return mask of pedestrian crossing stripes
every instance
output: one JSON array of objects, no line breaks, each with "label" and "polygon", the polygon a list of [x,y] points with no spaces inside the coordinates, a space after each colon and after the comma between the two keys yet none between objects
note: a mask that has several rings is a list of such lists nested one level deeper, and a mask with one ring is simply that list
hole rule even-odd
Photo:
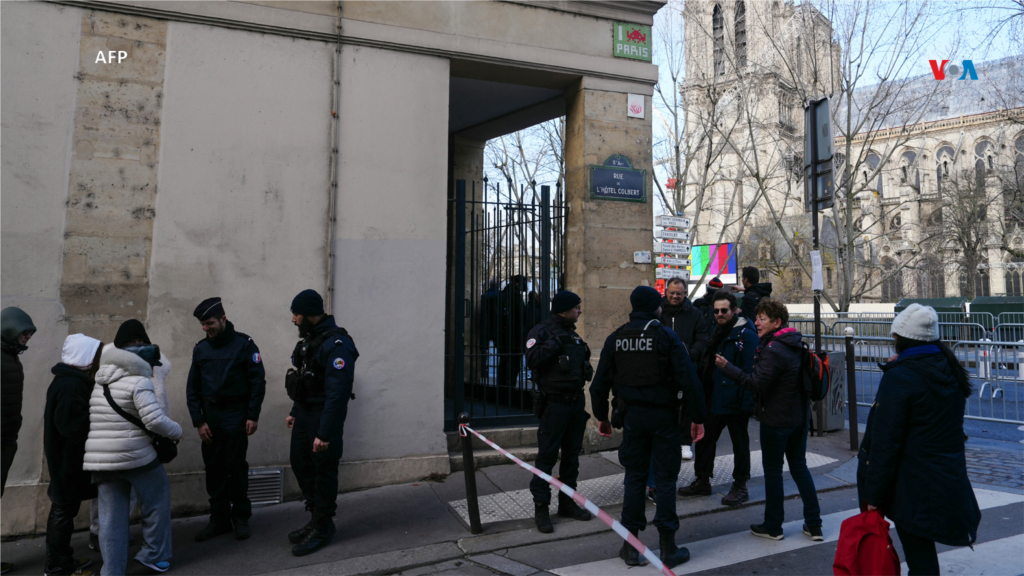
[{"label": "pedestrian crossing stripes", "polygon": [[[481,522],[486,523],[532,518],[534,514],[533,496],[528,489],[498,493],[478,498]],[[622,503],[624,473],[580,481],[577,490],[596,505],[600,507]],[[734,465],[734,457],[730,454],[716,457],[713,474],[717,482],[724,483],[730,481]],[[677,486],[688,486],[695,478],[693,470],[694,465],[692,461],[684,461],[680,471]],[[808,468],[820,467],[836,462],[836,459],[808,452],[806,456]],[[761,460],[761,451],[752,451],[751,456],[751,478],[764,476]],[[468,504],[466,499],[448,502],[452,508],[468,524]],[[789,471],[788,463],[784,463],[783,471]]]},{"label": "pedestrian crossing stripes", "polygon": [[[975,545],[973,550],[969,548],[959,548],[938,554],[941,574],[970,574],[980,576],[1014,576],[1024,573],[1024,533]],[[901,565],[901,574],[908,574],[908,566],[905,561]]]},{"label": "pedestrian crossing stripes", "polygon": [[[691,553],[691,559],[688,563],[672,568],[676,575],[689,574],[720,568],[769,556],[798,550],[822,544],[811,540],[802,533],[803,518],[783,525],[785,538],[779,542],[754,537],[747,531],[726,535],[686,544]],[[560,576],[637,576],[637,571],[632,571],[618,558],[548,570]],[[1023,502],[1024,495],[975,488],[975,495],[982,510]],[[822,516],[824,542],[837,542],[842,521],[859,513],[857,508]],[[940,564],[944,559],[950,565],[967,563],[969,548],[953,550],[940,555]],[[1017,535],[998,545],[993,542],[975,546],[976,550],[989,543],[994,552],[1015,544],[1019,556],[1024,535]],[[979,573],[974,566],[979,555],[971,554],[968,573]],[[1005,568],[985,574],[1005,574]],[[1004,566],[1002,558],[993,560]],[[958,573],[952,570],[947,572],[944,566],[943,573]]]}]

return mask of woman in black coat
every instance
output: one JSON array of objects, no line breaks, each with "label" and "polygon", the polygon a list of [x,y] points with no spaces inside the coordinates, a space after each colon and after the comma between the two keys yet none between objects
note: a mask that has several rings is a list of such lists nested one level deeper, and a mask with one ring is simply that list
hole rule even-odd
[{"label": "woman in black coat", "polygon": [[859,500],[869,509],[877,509],[893,521],[902,544],[910,574],[937,575],[939,571],[935,542],[952,546],[968,546],[976,540],[981,514],[967,474],[963,425],[965,402],[971,391],[968,375],[947,346],[939,340],[938,315],[931,307],[912,304],[894,320],[892,330],[898,355],[882,367],[884,373],[867,421],[867,427],[859,455],[858,480]]}]

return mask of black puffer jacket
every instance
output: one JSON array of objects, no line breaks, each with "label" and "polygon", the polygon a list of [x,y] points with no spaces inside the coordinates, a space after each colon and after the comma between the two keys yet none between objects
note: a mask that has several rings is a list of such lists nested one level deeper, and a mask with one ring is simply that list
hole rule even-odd
[{"label": "black puffer jacket", "polygon": [[36,328],[28,314],[16,307],[7,307],[0,314],[0,354],[2,361],[0,368],[0,427],[0,440],[5,444],[16,442],[22,423],[22,412],[24,377],[24,369],[18,355],[28,348],[19,343],[19,336],[26,331],[35,332]]},{"label": "black puffer jacket", "polygon": [[947,359],[934,344],[907,349],[894,361],[883,366],[883,376],[868,418],[866,431],[859,454],[858,489],[860,501],[877,507],[900,528],[920,537],[951,546],[967,546],[976,540],[981,514],[967,473],[963,424],[966,398],[958,386]]},{"label": "black puffer jacket", "polygon": [[662,300],[662,312],[659,319],[661,323],[675,331],[688,350],[691,360],[695,364],[699,361],[710,337],[709,330],[700,311],[696,309],[689,299],[684,299],[680,306],[671,306],[666,299]]},{"label": "black puffer jacket", "polygon": [[809,402],[801,389],[799,377],[802,334],[794,328],[784,328],[763,337],[754,358],[752,371],[745,372],[729,362],[722,370],[725,377],[733,380],[739,386],[756,394],[756,404],[755,415],[762,425],[781,428],[800,426],[807,423]]},{"label": "black puffer jacket", "polygon": [[96,489],[91,480],[91,472],[82,471],[85,452],[85,444],[90,428],[89,404],[94,382],[91,373],[60,363],[52,368],[54,379],[48,388],[44,416],[44,451],[50,476],[48,495],[53,503],[68,503],[90,499],[96,497]]},{"label": "black puffer jacket", "polygon": [[771,283],[759,283],[751,286],[745,290],[742,298],[741,305],[742,315],[747,318],[752,322],[756,319],[755,312],[756,306],[763,298],[770,297],[772,292],[772,287]]}]

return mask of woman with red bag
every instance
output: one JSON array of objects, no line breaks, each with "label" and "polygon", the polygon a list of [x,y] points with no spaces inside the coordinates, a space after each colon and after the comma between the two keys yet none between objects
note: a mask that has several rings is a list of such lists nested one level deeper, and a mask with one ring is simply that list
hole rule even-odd
[{"label": "woman with red bag", "polygon": [[937,312],[930,307],[913,304],[894,318],[892,329],[897,353],[882,369],[884,373],[867,421],[867,427],[859,455],[858,480],[859,500],[868,511],[877,510],[893,521],[902,544],[910,575],[938,575],[939,567],[935,542],[952,546],[969,546],[976,540],[981,514],[967,475],[963,426],[965,403],[971,392],[968,375],[947,345],[940,341]]}]

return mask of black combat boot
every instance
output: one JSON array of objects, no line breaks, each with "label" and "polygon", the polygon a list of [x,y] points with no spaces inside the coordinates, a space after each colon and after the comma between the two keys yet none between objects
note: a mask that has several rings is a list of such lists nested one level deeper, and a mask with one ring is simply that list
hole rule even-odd
[{"label": "black combat boot", "polygon": [[713,492],[708,478],[702,478],[698,477],[688,486],[679,488],[677,492],[679,496],[709,496]]},{"label": "black combat boot", "polygon": [[211,519],[210,523],[198,533],[196,534],[194,538],[196,542],[203,542],[219,535],[232,532],[232,527],[230,521],[220,521]]},{"label": "black combat boot", "polygon": [[690,554],[687,548],[677,546],[674,540],[675,532],[669,533],[660,533],[660,558],[667,567],[671,568],[686,562],[690,559]]},{"label": "black combat boot", "polygon": [[312,553],[320,549],[328,544],[336,532],[336,528],[332,516],[325,516],[313,521],[314,527],[302,542],[292,548],[293,555],[298,556],[304,556]]},{"label": "black combat boot", "polygon": [[[626,542],[624,542],[618,556],[625,561],[626,566],[646,566],[648,563],[633,546]],[[637,532],[630,531],[634,536],[638,538]]]},{"label": "black combat boot", "polygon": [[548,505],[535,503],[535,523],[539,532],[544,533],[553,533],[553,526],[549,514]]},{"label": "black combat boot", "polygon": [[557,514],[561,517],[571,518],[575,520],[583,521],[587,521],[591,520],[593,516],[590,512],[576,504],[573,499],[560,492],[558,500],[558,509]]},{"label": "black combat boot", "polygon": [[251,531],[247,520],[235,520],[233,523],[234,535],[237,540],[243,540],[248,539],[251,535]]},{"label": "black combat boot", "polygon": [[310,521],[300,528],[289,533],[288,536],[288,540],[295,545],[301,542],[313,531],[315,520],[315,511],[313,507],[307,505],[307,511],[311,512],[312,514]]},{"label": "black combat boot", "polygon": [[746,486],[746,482],[735,481],[730,491],[721,501],[723,505],[736,506],[741,504],[749,500],[749,494]]}]

